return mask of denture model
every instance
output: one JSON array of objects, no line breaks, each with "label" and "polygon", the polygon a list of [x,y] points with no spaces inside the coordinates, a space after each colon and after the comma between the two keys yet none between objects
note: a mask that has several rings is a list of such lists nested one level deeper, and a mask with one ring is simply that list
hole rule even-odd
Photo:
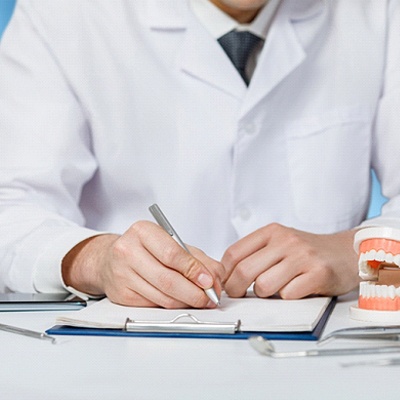
[{"label": "denture model", "polygon": [[350,314],[352,318],[366,321],[381,322],[400,323],[400,230],[387,227],[372,227],[362,229],[356,233],[354,241],[354,249],[358,253],[359,257],[358,265],[359,269],[359,275],[364,281],[360,283],[359,294],[358,307],[351,307]]}]

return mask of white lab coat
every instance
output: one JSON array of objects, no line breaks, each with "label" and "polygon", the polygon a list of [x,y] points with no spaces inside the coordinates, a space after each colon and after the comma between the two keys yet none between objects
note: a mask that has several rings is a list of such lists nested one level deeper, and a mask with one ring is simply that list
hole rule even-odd
[{"label": "white lab coat", "polygon": [[0,61],[0,290],[43,291],[62,291],[60,267],[62,258],[74,244],[100,231],[122,233],[136,220],[151,219],[147,207],[157,201],[184,240],[218,259],[232,242],[272,221],[315,233],[330,233],[355,227],[366,218],[370,191],[370,168],[374,167],[382,183],[383,194],[390,199],[379,219],[365,223],[400,226],[400,0],[282,0],[248,89],[219,45],[196,19],[185,0],[88,1],[76,0],[20,0],[12,21],[2,40]]}]

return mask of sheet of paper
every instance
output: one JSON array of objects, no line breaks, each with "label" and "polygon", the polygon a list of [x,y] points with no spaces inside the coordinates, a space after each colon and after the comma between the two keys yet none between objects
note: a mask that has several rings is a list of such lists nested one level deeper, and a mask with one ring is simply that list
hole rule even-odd
[{"label": "sheet of paper", "polygon": [[325,297],[318,297],[296,300],[286,300],[270,298],[266,299],[260,299],[250,293],[246,298],[233,299],[223,294],[221,301],[221,307],[210,310],[185,309],[177,310],[169,310],[158,308],[141,308],[120,306],[112,303],[106,298],[77,312],[72,312],[56,319],[57,324],[79,327],[98,328],[123,329],[127,318],[132,320],[149,321],[169,321],[183,313],[190,313],[201,321],[216,322],[232,322],[241,321],[241,331],[246,332],[252,331],[265,332],[291,332],[312,331],[329,304],[331,298]]}]

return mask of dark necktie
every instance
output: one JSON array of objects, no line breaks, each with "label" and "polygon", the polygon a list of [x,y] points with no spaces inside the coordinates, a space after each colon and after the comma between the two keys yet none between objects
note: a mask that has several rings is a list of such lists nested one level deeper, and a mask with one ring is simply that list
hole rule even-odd
[{"label": "dark necktie", "polygon": [[245,72],[248,58],[254,49],[257,44],[263,39],[247,31],[231,31],[226,34],[218,39],[218,41],[247,85],[249,84],[249,80],[247,77]]}]

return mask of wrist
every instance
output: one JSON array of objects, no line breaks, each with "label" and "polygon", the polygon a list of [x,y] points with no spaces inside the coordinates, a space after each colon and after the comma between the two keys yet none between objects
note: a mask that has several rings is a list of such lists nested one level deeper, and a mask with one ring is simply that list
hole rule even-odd
[{"label": "wrist", "polygon": [[111,234],[105,234],[88,238],[74,246],[65,256],[62,262],[62,276],[65,287],[67,290],[82,297],[82,294],[87,297],[97,297],[105,294],[101,277],[101,271],[104,264],[108,262],[109,256],[109,249],[119,236]]}]

